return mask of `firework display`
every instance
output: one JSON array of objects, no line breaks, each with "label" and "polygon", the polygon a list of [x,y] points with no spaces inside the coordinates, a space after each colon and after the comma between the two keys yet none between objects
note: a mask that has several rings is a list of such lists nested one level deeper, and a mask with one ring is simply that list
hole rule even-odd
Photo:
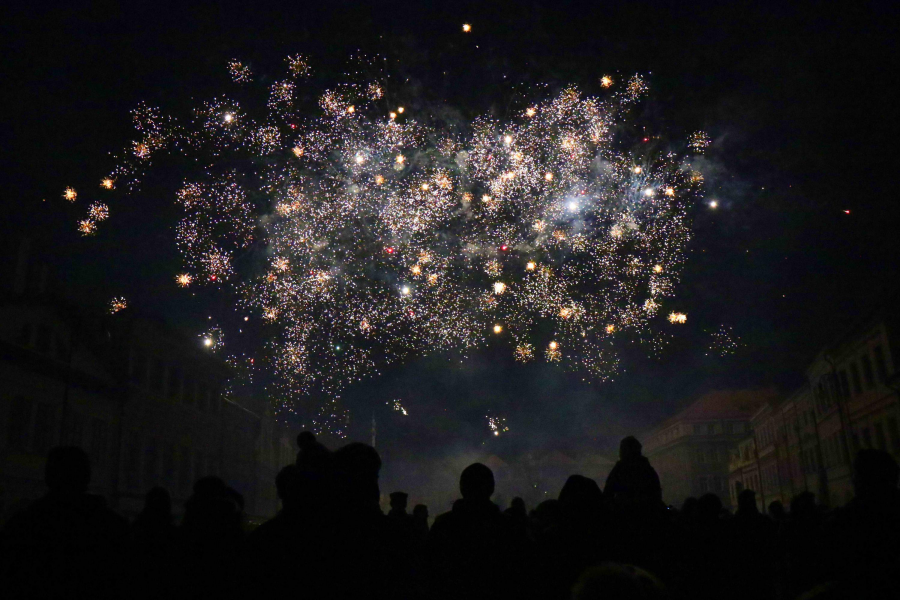
[{"label": "firework display", "polygon": [[[645,79],[601,77],[602,96],[589,96],[573,86],[547,98],[519,98],[507,118],[484,117],[450,125],[388,101],[389,76],[359,77],[316,94],[307,83],[311,70],[307,57],[291,56],[284,79],[267,79],[259,107],[223,95],[199,105],[188,117],[177,119],[143,104],[133,114],[138,135],[101,186],[124,196],[155,175],[154,157],[165,154],[185,165],[175,200],[183,216],[174,228],[184,270],[168,275],[181,287],[212,284],[235,292],[241,307],[266,324],[266,363],[279,383],[279,400],[288,408],[296,398],[320,391],[333,398],[344,387],[412,355],[506,343],[516,362],[548,361],[602,380],[616,374],[620,345],[638,342],[652,350],[660,325],[685,322],[686,315],[666,310],[678,282],[690,233],[688,211],[699,199],[702,179],[680,153],[647,151],[617,133],[627,129],[628,111],[648,90]],[[308,421],[318,431],[347,420],[344,410],[328,401]],[[79,226],[86,236],[110,213],[106,204],[95,203]],[[254,76],[249,67],[234,59],[227,69],[240,88],[252,87]],[[225,342],[221,329],[202,334],[203,343],[217,349]],[[237,259],[254,255],[257,267],[241,270]],[[701,151],[709,139],[692,137],[690,147]]]}]

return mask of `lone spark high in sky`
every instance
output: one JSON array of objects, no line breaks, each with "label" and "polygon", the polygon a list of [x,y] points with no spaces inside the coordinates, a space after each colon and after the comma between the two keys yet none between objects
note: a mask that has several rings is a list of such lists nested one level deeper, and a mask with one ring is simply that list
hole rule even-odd
[{"label": "lone spark high in sky", "polygon": [[[174,157],[188,175],[175,196],[184,214],[175,230],[185,269],[170,275],[182,287],[211,284],[235,290],[239,304],[267,322],[267,361],[279,382],[282,407],[290,411],[296,400],[312,393],[334,399],[346,385],[415,354],[476,348],[498,338],[519,362],[549,361],[602,381],[617,372],[619,347],[636,341],[658,350],[672,326],[665,315],[678,308],[672,301],[690,234],[687,210],[699,200],[702,177],[693,171],[688,156],[651,151],[622,137],[627,112],[648,89],[640,76],[619,83],[603,76],[603,97],[586,96],[573,86],[548,99],[521,99],[506,120],[483,117],[466,124],[447,125],[387,101],[388,75],[362,81],[359,75],[318,95],[311,91],[309,62],[302,56],[289,57],[286,77],[269,85],[265,107],[258,111],[224,95],[202,105],[183,121],[143,105],[133,113],[139,137],[101,187],[126,193],[136,190],[159,153]],[[309,427],[340,433],[348,415],[335,399],[301,415]],[[265,266],[247,275],[234,261],[263,246]],[[228,66],[236,85],[253,86],[254,75],[237,59]],[[90,213],[90,234],[97,230],[97,206]]]}]

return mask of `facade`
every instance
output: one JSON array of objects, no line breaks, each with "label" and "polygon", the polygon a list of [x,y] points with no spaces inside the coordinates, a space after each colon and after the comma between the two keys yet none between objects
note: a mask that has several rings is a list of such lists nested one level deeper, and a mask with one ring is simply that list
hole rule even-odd
[{"label": "facade", "polygon": [[753,447],[753,459],[749,461],[743,452],[736,452],[729,465],[729,491],[734,503],[737,493],[746,488],[754,489],[761,509],[776,499],[786,505],[800,492],[813,492],[820,503],[831,506],[843,505],[852,498],[852,458],[858,450],[866,448],[884,449],[900,461],[900,402],[896,361],[897,347],[897,319],[886,313],[876,313],[819,353],[806,372],[807,384],[785,399],[771,402],[760,408],[751,420],[752,432],[738,447]]},{"label": "facade", "polygon": [[[177,511],[190,494],[195,480],[205,475],[218,475],[245,497],[245,512],[252,517],[269,517],[278,510],[274,482],[278,468],[295,460],[293,435],[277,424],[265,404],[250,398],[225,397],[222,390],[229,370],[222,361],[195,343],[155,322],[134,317],[126,311],[113,315],[91,314],[48,295],[44,278],[34,286],[32,278],[17,275],[0,299],[0,519],[5,519],[24,503],[44,494],[43,471],[47,451],[58,444],[84,447],[93,461],[91,492],[105,496],[113,508],[131,516],[141,509],[145,492],[158,484],[170,490]],[[41,272],[20,252],[17,271]]]},{"label": "facade", "polygon": [[739,441],[745,438],[750,430],[750,419],[756,409],[775,396],[772,390],[750,391],[713,391],[701,397],[687,408],[641,438],[645,453],[660,476],[664,502],[679,506],[689,497],[696,497],[709,492],[718,494],[727,508],[729,502],[729,461]]}]

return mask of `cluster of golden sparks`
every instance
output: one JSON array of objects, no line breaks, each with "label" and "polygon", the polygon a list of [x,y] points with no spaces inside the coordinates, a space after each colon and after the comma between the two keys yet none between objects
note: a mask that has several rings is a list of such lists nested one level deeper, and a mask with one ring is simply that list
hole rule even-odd
[{"label": "cluster of golden sparks", "polygon": [[[624,151],[616,133],[630,108],[648,89],[639,75],[621,82],[602,76],[603,97],[588,96],[573,86],[548,99],[521,102],[505,120],[484,116],[465,126],[465,133],[432,124],[427,116],[386,101],[386,80],[352,81],[321,93],[315,111],[306,109],[298,80],[311,72],[307,58],[290,56],[285,80],[269,82],[263,119],[234,99],[223,96],[199,106],[183,123],[142,105],[134,114],[139,136],[102,188],[134,190],[158,151],[178,152],[203,171],[185,181],[175,197],[183,216],[175,230],[186,270],[174,278],[179,286],[231,283],[245,306],[269,323],[273,366],[283,384],[285,400],[317,390],[335,395],[342,387],[407,356],[428,352],[477,348],[493,340],[508,344],[517,362],[549,361],[603,380],[618,369],[617,346],[635,341],[654,345],[660,309],[671,302],[690,234],[687,210],[698,199],[702,180],[682,155]],[[265,269],[241,276],[234,260],[262,240],[266,247]],[[339,406],[324,406],[312,421],[321,429],[345,417]],[[236,84],[252,82],[250,68],[235,59],[227,66]],[[88,235],[109,212],[105,205],[95,204],[83,226]],[[669,323],[685,324],[686,314],[669,312]],[[220,331],[203,337],[212,345],[222,344]],[[497,436],[506,427],[497,419],[490,426]],[[66,199],[75,201],[75,190],[66,190]]]}]

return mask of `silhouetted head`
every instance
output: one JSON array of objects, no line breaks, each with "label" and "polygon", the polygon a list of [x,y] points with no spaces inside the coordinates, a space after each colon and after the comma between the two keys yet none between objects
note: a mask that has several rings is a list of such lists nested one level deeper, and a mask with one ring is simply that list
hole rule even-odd
[{"label": "silhouetted head", "polygon": [[494,491],[494,477],[490,468],[480,463],[473,463],[464,469],[460,478],[460,491],[463,499],[477,501],[485,501],[489,500]]},{"label": "silhouetted head", "polygon": [[429,515],[427,506],[423,504],[417,504],[414,508],[412,513],[414,518],[427,520]]},{"label": "silhouetted head", "polygon": [[171,498],[169,492],[164,488],[157,486],[148,491],[145,497],[145,503],[143,511],[145,515],[164,518],[170,518],[172,513],[171,506]]},{"label": "silhouetted head", "polygon": [[84,494],[87,490],[91,477],[91,467],[89,457],[82,449],[73,446],[53,448],[48,455],[45,470],[45,482],[50,491],[55,493]]},{"label": "silhouetted head", "polygon": [[208,476],[200,478],[196,481],[193,487],[193,496],[199,499],[219,498],[225,496],[227,488],[223,480],[215,476]]},{"label": "silhouetted head", "polygon": [[722,503],[719,497],[712,493],[708,493],[701,496],[697,503],[697,515],[699,519],[706,522],[718,520],[722,509]]},{"label": "silhouetted head", "polygon": [[785,510],[783,505],[780,501],[776,500],[771,502],[768,506],[768,512],[771,517],[777,520],[782,520],[785,516]]},{"label": "silhouetted head", "polygon": [[347,508],[356,507],[377,509],[380,495],[378,484],[378,480],[381,464],[381,460],[376,450],[370,446],[359,442],[349,444],[339,449],[331,455],[342,504]]},{"label": "silhouetted head", "polygon": [[392,509],[405,511],[407,507],[408,499],[408,494],[401,491],[397,491],[390,494],[390,505]]},{"label": "silhouetted head", "polygon": [[694,497],[688,497],[684,502],[681,508],[682,515],[686,517],[691,518],[696,514],[698,499]]},{"label": "silhouetted head", "polygon": [[574,600],[597,600],[613,598],[627,600],[661,600],[668,597],[664,586],[655,576],[640,568],[632,565],[613,563],[606,563],[591,568],[584,572],[573,587],[572,596]]},{"label": "silhouetted head", "polygon": [[312,432],[308,431],[304,431],[297,435],[297,443],[298,447],[302,450],[316,444],[316,440],[315,436]]},{"label": "silhouetted head", "polygon": [[288,465],[281,469],[276,476],[275,483],[278,496],[284,507],[289,508],[295,505],[299,499],[301,484],[300,469],[295,465]]},{"label": "silhouetted head", "polygon": [[815,512],[815,495],[811,492],[805,491],[792,498],[790,505],[791,514],[792,518],[802,518],[814,516]]},{"label": "silhouetted head", "polygon": [[524,500],[520,497],[514,497],[510,504],[510,508],[518,514],[527,515],[526,506]]},{"label": "silhouetted head", "polygon": [[741,512],[758,512],[756,501],[756,492],[750,489],[745,489],[738,494],[738,510]]},{"label": "silhouetted head", "polygon": [[641,456],[642,446],[638,440],[633,436],[628,436],[621,440],[620,445],[620,459],[625,460]]},{"label": "silhouetted head", "polygon": [[900,468],[894,458],[884,450],[864,449],[858,452],[854,461],[854,473],[853,480],[854,490],[857,497],[885,496],[896,492],[900,478]]},{"label": "silhouetted head", "polygon": [[602,509],[602,493],[596,481],[578,474],[569,476],[559,495],[559,500],[561,507],[565,510],[590,511],[598,511]]},{"label": "silhouetted head", "polygon": [[226,491],[226,496],[234,505],[236,511],[242,513],[245,507],[245,501],[243,495],[238,492],[234,489],[229,486]]}]

